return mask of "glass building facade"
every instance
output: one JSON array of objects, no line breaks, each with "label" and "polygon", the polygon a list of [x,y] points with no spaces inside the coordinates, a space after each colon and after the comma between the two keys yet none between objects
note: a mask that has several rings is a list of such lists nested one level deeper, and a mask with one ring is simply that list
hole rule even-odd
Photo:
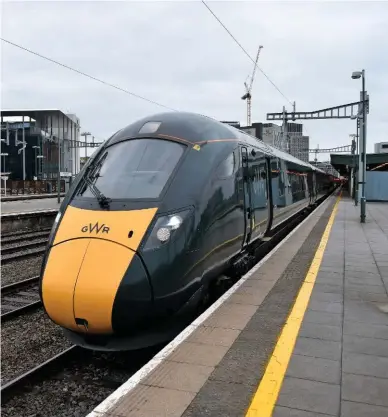
[{"label": "glass building facade", "polygon": [[[7,173],[9,180],[35,180],[56,179],[59,172],[78,173],[80,169],[79,152],[80,148],[79,135],[79,119],[74,115],[66,115],[58,110],[44,111],[33,110],[24,112],[20,111],[1,111],[1,173]],[[25,146],[23,151],[23,141]]]}]

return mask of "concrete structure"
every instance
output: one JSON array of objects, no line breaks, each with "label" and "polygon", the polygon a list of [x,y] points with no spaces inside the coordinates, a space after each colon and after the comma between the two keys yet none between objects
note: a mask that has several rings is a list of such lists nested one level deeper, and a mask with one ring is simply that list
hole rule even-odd
[{"label": "concrete structure", "polygon": [[240,130],[246,132],[246,133],[255,137],[261,140],[262,140],[263,132],[263,124],[261,123],[254,123],[250,126],[241,126],[240,122],[234,121],[221,121],[221,123],[227,124]]},{"label": "concrete structure", "polygon": [[309,136],[305,136],[301,135],[298,133],[289,133],[289,153],[299,159],[303,161],[308,162],[309,160]]},{"label": "concrete structure", "polygon": [[303,135],[303,125],[296,123],[287,123],[287,138],[283,135],[281,126],[271,123],[264,123],[262,129],[262,140],[266,143],[289,153],[299,159],[308,162],[309,152],[309,137]]},{"label": "concrete structure", "polygon": [[287,139],[282,133],[282,126],[272,123],[253,123],[252,126],[241,126],[239,122],[227,121],[223,121],[222,123],[228,124],[241,130],[263,141],[267,144],[278,148],[285,152],[287,152],[299,159],[308,162],[309,158],[309,136],[303,136],[303,125],[298,123],[287,123]]},{"label": "concrete structure", "polygon": [[226,121],[222,121],[222,123],[228,124],[253,136],[263,141],[267,144],[274,146],[287,152],[288,148],[282,138],[281,131],[282,133],[282,127],[278,125],[271,123],[253,123],[252,126],[241,126],[239,122]]},{"label": "concrete structure", "polygon": [[269,145],[274,146],[285,151],[287,151],[287,147],[283,145],[281,134],[282,129],[281,126],[271,123],[264,123],[263,126],[262,135],[262,139],[265,143]]},{"label": "concrete structure", "polygon": [[79,141],[80,131],[80,119],[74,114],[66,114],[57,109],[3,110],[1,114],[1,137],[2,141],[1,152],[9,154],[2,161],[2,172],[7,172],[10,180],[22,180],[45,179],[56,179],[59,172],[79,173],[80,167],[80,160],[79,149],[83,143]]},{"label": "concrete structure", "polygon": [[2,214],[13,213],[19,213],[34,212],[44,210],[59,209],[60,204],[56,200],[55,198],[45,198],[41,199],[31,199],[19,201],[1,201],[1,210]]},{"label": "concrete structure", "polygon": [[382,417],[388,415],[388,319],[386,309],[388,302],[388,217],[384,214],[385,204],[368,204],[367,223],[359,224],[359,212],[348,197],[337,202],[335,197],[330,197],[276,248],[169,344],[92,412],[87,417],[171,416],[178,417],[232,416],[315,417]]},{"label": "concrete structure", "polygon": [[375,143],[374,148],[375,146],[374,152],[377,153],[388,153],[388,142],[382,142],[378,143]]}]

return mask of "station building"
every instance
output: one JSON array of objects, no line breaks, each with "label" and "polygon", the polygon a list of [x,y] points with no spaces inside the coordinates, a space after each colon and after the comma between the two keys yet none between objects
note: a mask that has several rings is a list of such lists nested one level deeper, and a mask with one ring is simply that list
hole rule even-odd
[{"label": "station building", "polygon": [[388,153],[388,142],[379,142],[374,144],[375,149],[375,153]]},{"label": "station building", "polygon": [[74,114],[67,114],[57,109],[34,109],[30,110],[1,110],[1,173],[7,175],[9,180],[44,180],[57,179],[59,173],[77,174],[80,170],[80,148],[83,144],[80,140],[80,119]]},{"label": "station building", "polygon": [[[366,154],[366,161],[365,196],[367,201],[383,201],[388,202],[388,189],[387,185],[388,181],[388,153],[374,153],[372,154]],[[357,183],[359,180],[359,155],[343,154],[330,154],[331,164],[342,176],[348,178],[348,188],[351,196],[359,201],[360,196],[357,193]]]}]

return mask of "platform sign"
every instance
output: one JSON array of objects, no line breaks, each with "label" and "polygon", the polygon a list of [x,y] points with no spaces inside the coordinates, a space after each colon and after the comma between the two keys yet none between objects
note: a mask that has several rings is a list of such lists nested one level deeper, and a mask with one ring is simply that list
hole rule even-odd
[{"label": "platform sign", "polygon": [[72,175],[72,173],[70,172],[60,172],[60,177],[71,177]]}]

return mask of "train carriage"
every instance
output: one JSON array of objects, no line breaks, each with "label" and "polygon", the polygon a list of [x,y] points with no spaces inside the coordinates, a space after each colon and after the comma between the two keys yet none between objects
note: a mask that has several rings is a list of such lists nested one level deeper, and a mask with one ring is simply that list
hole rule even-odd
[{"label": "train carriage", "polygon": [[232,127],[198,114],[174,112],[159,114],[137,121],[113,135],[95,152],[76,179],[60,208],[51,233],[41,272],[40,293],[46,313],[55,323],[64,328],[67,336],[75,343],[88,348],[106,350],[134,349],[165,341],[174,336],[205,300],[216,277],[226,271],[239,257],[248,252],[277,226],[330,191],[333,183],[324,172]]}]

